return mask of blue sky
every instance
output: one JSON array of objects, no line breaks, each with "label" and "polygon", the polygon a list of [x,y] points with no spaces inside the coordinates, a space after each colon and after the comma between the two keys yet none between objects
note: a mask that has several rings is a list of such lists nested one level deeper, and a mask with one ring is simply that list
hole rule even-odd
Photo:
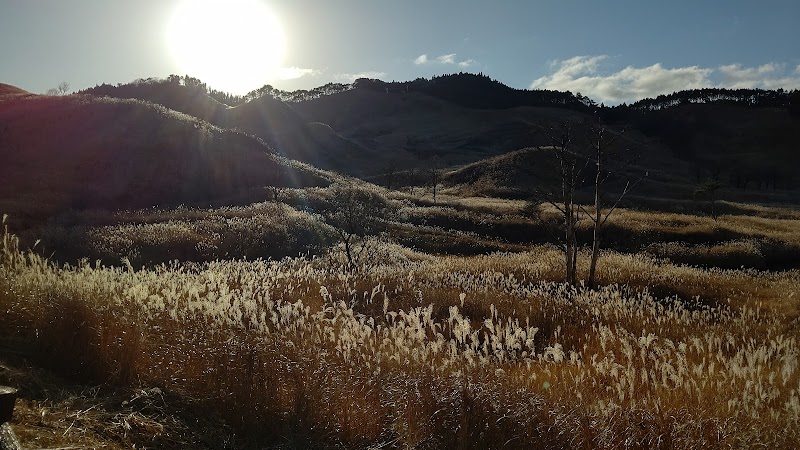
[{"label": "blue sky", "polygon": [[[618,103],[682,89],[711,86],[729,87],[800,88],[800,0],[725,1],[565,0],[532,1],[304,0],[258,0],[270,7],[282,26],[287,47],[280,74],[263,82],[284,89],[312,88],[332,81],[348,82],[361,75],[395,81],[461,71],[482,72],[515,88],[544,88],[576,91],[607,103]],[[75,0],[0,0],[0,80],[39,94],[65,80],[76,90],[102,83],[130,82],[136,78],[184,73],[170,53],[165,36],[178,0]]]}]

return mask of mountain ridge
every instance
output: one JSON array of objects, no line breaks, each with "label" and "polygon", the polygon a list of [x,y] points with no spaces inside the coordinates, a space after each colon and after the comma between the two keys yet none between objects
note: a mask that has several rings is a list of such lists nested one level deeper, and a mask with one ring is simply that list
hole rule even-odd
[{"label": "mountain ridge", "polygon": [[[636,144],[648,147],[641,162],[644,169],[664,174],[664,183],[690,184],[705,178],[721,179],[740,189],[794,189],[799,179],[792,169],[798,161],[793,130],[800,125],[785,103],[795,94],[781,91],[740,90],[739,95],[750,103],[733,101],[727,90],[696,90],[657,98],[646,104],[615,107],[597,106],[585,97],[571,93],[547,94],[579,101],[578,111],[565,102],[554,106],[508,105],[494,109],[485,104],[486,95],[479,95],[473,103],[444,98],[456,92],[464,96],[464,86],[490,86],[489,92],[516,92],[512,89],[483,75],[459,74],[412,82],[390,82],[360,79],[350,87],[333,84],[302,101],[286,102],[267,94],[232,107],[219,101],[227,99],[195,78],[174,76],[167,80],[141,80],[129,85],[101,85],[70,97],[90,104],[112,102],[114,98],[141,104],[151,121],[160,122],[145,105],[156,105],[165,110],[155,115],[169,122],[180,113],[198,129],[211,129],[240,140],[259,139],[265,142],[254,145],[264,152],[267,144],[278,154],[326,170],[372,179],[390,170],[425,171],[434,159],[448,168],[463,167],[526,148],[533,148],[549,144],[541,131],[559,123],[602,120],[618,131],[625,129]],[[177,148],[183,141],[198,142],[197,137],[180,130],[174,135],[152,123],[140,129],[134,123],[126,130],[105,122],[96,122],[95,148],[102,136],[108,146],[120,142],[129,149],[131,139],[145,142],[147,134],[156,132],[155,141],[168,143],[166,148]],[[36,102],[37,96],[12,86],[2,85],[7,98]],[[501,190],[517,196],[519,186],[503,185]],[[52,121],[65,119],[75,127],[83,126],[63,114]],[[41,107],[37,115],[53,116]],[[121,206],[137,203],[118,199]],[[89,136],[92,130],[84,126],[84,136]],[[247,176],[242,179],[259,184]],[[240,163],[237,170],[247,171]]]}]

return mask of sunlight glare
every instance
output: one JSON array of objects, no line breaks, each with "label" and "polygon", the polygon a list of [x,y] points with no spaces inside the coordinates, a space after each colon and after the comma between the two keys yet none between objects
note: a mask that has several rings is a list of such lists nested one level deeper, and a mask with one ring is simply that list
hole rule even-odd
[{"label": "sunlight glare", "polygon": [[284,58],[286,44],[282,28],[277,18],[261,0],[184,0],[176,7],[169,24],[167,39],[171,54],[183,73],[201,79],[211,88],[237,94],[242,94],[267,84],[276,77]]}]

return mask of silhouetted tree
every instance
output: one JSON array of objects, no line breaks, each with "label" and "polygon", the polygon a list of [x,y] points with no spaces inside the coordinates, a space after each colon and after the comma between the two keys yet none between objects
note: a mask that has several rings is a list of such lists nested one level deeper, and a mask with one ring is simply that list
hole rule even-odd
[{"label": "silhouetted tree", "polygon": [[574,151],[573,132],[573,125],[570,121],[545,130],[549,146],[547,149],[551,151],[555,161],[555,167],[558,171],[558,178],[553,180],[538,176],[534,202],[539,203],[544,202],[549,204],[560,212],[563,230],[563,245],[562,249],[565,257],[565,282],[574,285],[577,281],[577,255],[578,249],[576,233],[578,223],[580,219],[578,206],[575,200],[575,195],[581,184],[584,171],[588,165],[588,161],[581,153]]},{"label": "silhouetted tree", "polygon": [[[594,287],[596,282],[596,271],[603,231],[606,223],[621,201],[646,175],[634,175],[630,169],[636,158],[635,146],[632,142],[623,140],[624,131],[616,132],[596,120],[577,124],[567,122],[542,130],[550,146],[539,148],[538,153],[549,152],[555,176],[548,178],[543,175],[534,175],[537,181],[534,201],[548,203],[558,211],[561,217],[565,263],[565,281],[570,284],[577,284],[577,262],[578,254],[577,227],[582,218],[588,218],[592,223],[593,232],[589,270],[587,282],[590,287]],[[590,186],[593,192],[593,211],[577,202],[577,191]],[[625,183],[613,195],[608,185],[613,181],[618,184]]]},{"label": "silhouetted tree", "polygon": [[331,205],[324,213],[327,222],[334,227],[344,245],[345,255],[347,259],[347,271],[356,272],[362,260],[361,259],[367,246],[366,237],[376,231],[381,220],[385,218],[388,208],[385,198],[377,192],[360,187],[351,181],[333,185]]},{"label": "silhouetted tree", "polygon": [[392,190],[396,181],[398,169],[396,163],[391,160],[384,165],[381,176],[382,184],[385,187],[390,190]]},{"label": "silhouetted tree", "polygon": [[47,90],[46,95],[55,96],[65,95],[68,93],[69,89],[69,84],[66,82],[61,82],[56,88],[52,88]]},{"label": "silhouetted tree", "polygon": [[716,204],[717,198],[717,191],[722,187],[722,183],[716,179],[710,178],[697,187],[694,192],[695,196],[699,196],[707,198],[709,202],[712,217],[716,222],[717,218]]},{"label": "silhouetted tree", "polygon": [[[588,280],[589,287],[595,287],[596,281],[596,268],[599,256],[602,232],[607,221],[626,194],[648,175],[632,176],[628,171],[630,166],[637,158],[635,151],[636,146],[621,140],[625,130],[616,133],[599,122],[595,122],[585,126],[587,127],[589,153],[587,156],[593,166],[594,210],[590,212],[581,206],[582,212],[589,217],[592,223],[593,235]],[[616,178],[626,178],[624,187],[616,194],[613,203],[607,204],[606,197],[609,193],[606,184],[611,181],[617,181]]]},{"label": "silhouetted tree", "polygon": [[437,201],[437,196],[444,172],[444,164],[438,156],[430,158],[428,167],[424,170],[427,176],[427,184],[431,191],[434,205]]}]

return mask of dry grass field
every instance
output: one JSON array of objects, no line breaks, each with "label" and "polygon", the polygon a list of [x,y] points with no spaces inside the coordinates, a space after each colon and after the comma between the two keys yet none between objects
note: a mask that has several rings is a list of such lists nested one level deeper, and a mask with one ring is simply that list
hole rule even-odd
[{"label": "dry grass field", "polygon": [[[622,209],[609,222],[607,249],[600,259],[597,290],[563,284],[563,256],[550,240],[552,212],[544,208],[532,217],[524,202],[443,196],[437,205],[409,194],[390,193],[391,212],[378,235],[371,237],[356,270],[349,270],[331,227],[318,213],[330,199],[326,189],[285,191],[284,203],[206,210],[183,209],[118,213],[84,213],[40,229],[42,241],[35,247],[5,230],[0,275],[0,340],[36,367],[88,384],[51,393],[26,381],[16,426],[21,437],[42,446],[177,447],[320,448],[797,448],[800,417],[800,276],[796,257],[800,243],[800,218],[795,209],[736,204],[716,220],[701,214]],[[78,242],[71,251],[87,255],[79,260],[40,257],[64,241]],[[0,382],[12,382],[19,368],[0,371]],[[579,272],[584,279],[589,257],[582,255]]]}]

